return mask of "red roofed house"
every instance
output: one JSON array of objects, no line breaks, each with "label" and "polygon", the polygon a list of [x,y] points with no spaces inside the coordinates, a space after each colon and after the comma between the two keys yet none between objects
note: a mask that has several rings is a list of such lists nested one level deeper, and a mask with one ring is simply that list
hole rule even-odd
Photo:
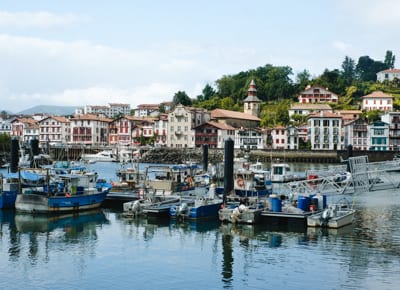
[{"label": "red roofed house", "polygon": [[139,141],[141,135],[148,137],[149,136],[153,136],[153,127],[149,128],[149,124],[153,125],[153,118],[142,117],[138,117],[127,115],[118,118],[110,122],[109,131],[109,144],[129,145],[140,145],[140,139]]},{"label": "red roofed house", "polygon": [[201,147],[206,144],[211,148],[224,148],[224,143],[227,138],[234,139],[235,135],[235,128],[231,126],[225,124],[212,121],[210,121],[195,127],[195,147]]},{"label": "red roofed house", "polygon": [[107,118],[98,116],[91,114],[86,114],[84,115],[78,115],[71,119],[70,125],[71,129],[71,143],[75,144],[96,145],[108,145],[109,124],[112,120]]},{"label": "red roofed house", "polygon": [[329,91],[327,88],[324,88],[320,86],[307,86],[305,90],[301,92],[299,96],[298,95],[299,103],[323,103],[321,102],[337,103],[338,101],[338,95]]},{"label": "red roofed house", "polygon": [[385,112],[388,111],[392,111],[393,109],[393,96],[382,92],[383,91],[375,91],[371,93],[371,94],[363,96],[361,99],[362,101],[361,105],[361,109],[366,111],[375,110],[380,110]]},{"label": "red roofed house", "polygon": [[34,139],[39,139],[39,126],[37,122],[37,121],[32,118],[17,118],[11,121],[11,136],[14,137],[18,137],[20,141],[25,143],[29,142]]},{"label": "red roofed house", "polygon": [[71,136],[70,124],[70,120],[62,116],[50,116],[43,119],[38,122],[39,126],[39,140],[40,144],[44,144],[48,142],[53,145],[57,144],[59,145],[70,142]]}]

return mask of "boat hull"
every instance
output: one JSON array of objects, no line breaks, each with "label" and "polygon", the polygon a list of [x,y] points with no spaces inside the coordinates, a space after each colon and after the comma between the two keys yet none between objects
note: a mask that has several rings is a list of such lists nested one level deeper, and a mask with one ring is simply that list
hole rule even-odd
[{"label": "boat hull", "polygon": [[254,224],[259,222],[260,220],[262,209],[249,209],[245,211],[238,213],[235,208],[221,208],[218,213],[219,215],[219,220],[222,222],[236,223],[249,224]]},{"label": "boat hull", "polygon": [[327,221],[323,221],[322,217],[322,213],[317,214],[309,216],[307,219],[307,225],[310,227],[324,227],[331,228],[335,229],[340,228],[353,223],[355,211],[355,210],[350,209],[352,210],[348,210],[341,212],[338,213],[338,216],[331,218]]},{"label": "boat hull", "polygon": [[4,192],[0,193],[0,209],[13,208],[15,207],[15,203],[17,196],[18,191],[2,191]]},{"label": "boat hull", "polygon": [[178,212],[179,205],[171,207],[170,212],[170,217],[172,218],[176,218],[181,217],[193,220],[204,219],[217,219],[218,217],[218,212],[221,207],[222,203],[222,200],[214,200],[210,201],[204,200],[204,202],[200,201],[198,205],[196,202],[193,206],[189,206],[188,211],[187,213],[181,215]]},{"label": "boat hull", "polygon": [[73,212],[92,209],[100,207],[107,193],[106,191],[96,193],[81,195],[71,195],[70,197],[64,196],[53,196],[49,197],[41,194],[19,194],[16,199],[15,203],[15,207],[17,211],[27,212],[34,213],[45,213],[68,212]]}]

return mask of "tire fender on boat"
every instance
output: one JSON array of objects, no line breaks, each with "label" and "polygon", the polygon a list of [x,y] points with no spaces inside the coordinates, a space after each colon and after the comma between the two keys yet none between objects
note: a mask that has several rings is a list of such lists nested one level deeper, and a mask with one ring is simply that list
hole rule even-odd
[{"label": "tire fender on boat", "polygon": [[236,182],[237,186],[242,187],[244,187],[245,184],[243,179],[242,178],[238,178]]}]

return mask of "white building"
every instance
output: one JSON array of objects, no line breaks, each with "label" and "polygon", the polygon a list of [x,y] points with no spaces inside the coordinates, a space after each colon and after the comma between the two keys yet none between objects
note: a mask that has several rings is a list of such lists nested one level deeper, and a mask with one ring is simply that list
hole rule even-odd
[{"label": "white building", "polygon": [[154,133],[156,137],[154,142],[154,146],[157,147],[163,147],[167,146],[168,119],[168,115],[166,114],[159,114],[158,118],[154,118]]},{"label": "white building", "polygon": [[375,91],[370,94],[363,96],[361,99],[362,102],[361,105],[362,110],[368,111],[372,110],[391,111],[393,110],[393,97],[392,95],[386,94],[381,91]]},{"label": "white building", "polygon": [[352,145],[353,150],[368,150],[368,127],[367,129],[368,124],[366,120],[361,119],[357,119],[344,124],[344,147],[346,148],[350,145]]},{"label": "white building", "polygon": [[[83,110],[83,114],[92,114],[97,115],[102,114],[109,118],[113,118],[118,115],[130,115],[130,104],[110,103],[109,106],[91,105],[86,105]],[[77,108],[76,112],[82,112],[82,110]]]},{"label": "white building", "polygon": [[199,108],[188,107],[178,104],[173,111],[168,114],[168,129],[167,146],[173,148],[195,148],[195,133],[194,128],[210,120],[211,115],[207,110]]},{"label": "white building", "polygon": [[322,112],[320,111],[329,112],[334,112],[329,104],[324,104],[304,103],[296,103],[291,105],[289,110],[288,113],[291,120],[293,115],[298,115],[307,116],[311,113]]},{"label": "white building", "polygon": [[11,124],[10,120],[0,120],[0,134],[4,134],[11,135]]},{"label": "white building", "polygon": [[342,122],[342,118],[336,114],[327,112],[319,112],[321,113],[310,114],[308,117],[309,135],[309,139],[311,142],[311,150],[338,150],[343,148],[342,138],[341,134]]},{"label": "white building", "polygon": [[90,114],[84,115],[78,115],[70,120],[71,134],[71,143],[75,144],[94,145],[107,145],[109,138],[109,124],[112,120],[110,119]]},{"label": "white building", "polygon": [[160,104],[141,104],[136,107],[134,115],[137,117],[154,117],[159,115],[160,113]]},{"label": "white building", "polygon": [[286,149],[293,150],[297,150],[299,147],[299,129],[295,126],[288,126],[286,129],[286,136],[287,134],[286,141]]},{"label": "white building", "polygon": [[246,149],[251,150],[264,149],[264,136],[262,130],[255,128],[242,128],[244,129],[239,129],[235,130],[234,144],[234,148],[237,149]]},{"label": "white building", "polygon": [[377,81],[379,82],[388,81],[392,81],[396,78],[400,80],[400,69],[386,69],[388,70],[381,71],[377,73]]},{"label": "white building", "polygon": [[37,122],[33,119],[31,118],[17,118],[11,121],[11,136],[13,137],[17,137],[20,141],[24,143],[28,143],[32,140],[35,139],[39,139],[39,126]]},{"label": "white building", "polygon": [[381,121],[377,121],[372,123],[367,126],[368,136],[368,150],[377,151],[385,151],[389,150],[389,124],[386,123]]},{"label": "white building", "polygon": [[389,124],[389,150],[398,151],[400,150],[400,112],[386,112],[385,114],[381,116],[381,120],[386,123]]},{"label": "white building", "polygon": [[278,126],[274,128],[273,127],[271,131],[272,143],[272,149],[280,149],[282,150],[287,148],[287,143],[286,137],[287,139],[286,132],[286,128],[282,126]]},{"label": "white building", "polygon": [[39,143],[42,144],[49,143],[53,145],[57,144],[61,145],[61,144],[70,142],[71,136],[70,120],[64,117],[58,116],[52,116],[44,119],[38,122],[39,124]]}]

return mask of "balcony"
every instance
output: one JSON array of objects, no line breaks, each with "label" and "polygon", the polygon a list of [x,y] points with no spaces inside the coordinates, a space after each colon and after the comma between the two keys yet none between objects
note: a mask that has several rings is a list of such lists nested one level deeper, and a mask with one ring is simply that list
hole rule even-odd
[{"label": "balcony", "polygon": [[176,136],[177,135],[181,135],[184,133],[180,130],[178,130],[174,132]]},{"label": "balcony", "polygon": [[179,109],[174,112],[176,117],[182,117],[184,115],[184,111]]}]

